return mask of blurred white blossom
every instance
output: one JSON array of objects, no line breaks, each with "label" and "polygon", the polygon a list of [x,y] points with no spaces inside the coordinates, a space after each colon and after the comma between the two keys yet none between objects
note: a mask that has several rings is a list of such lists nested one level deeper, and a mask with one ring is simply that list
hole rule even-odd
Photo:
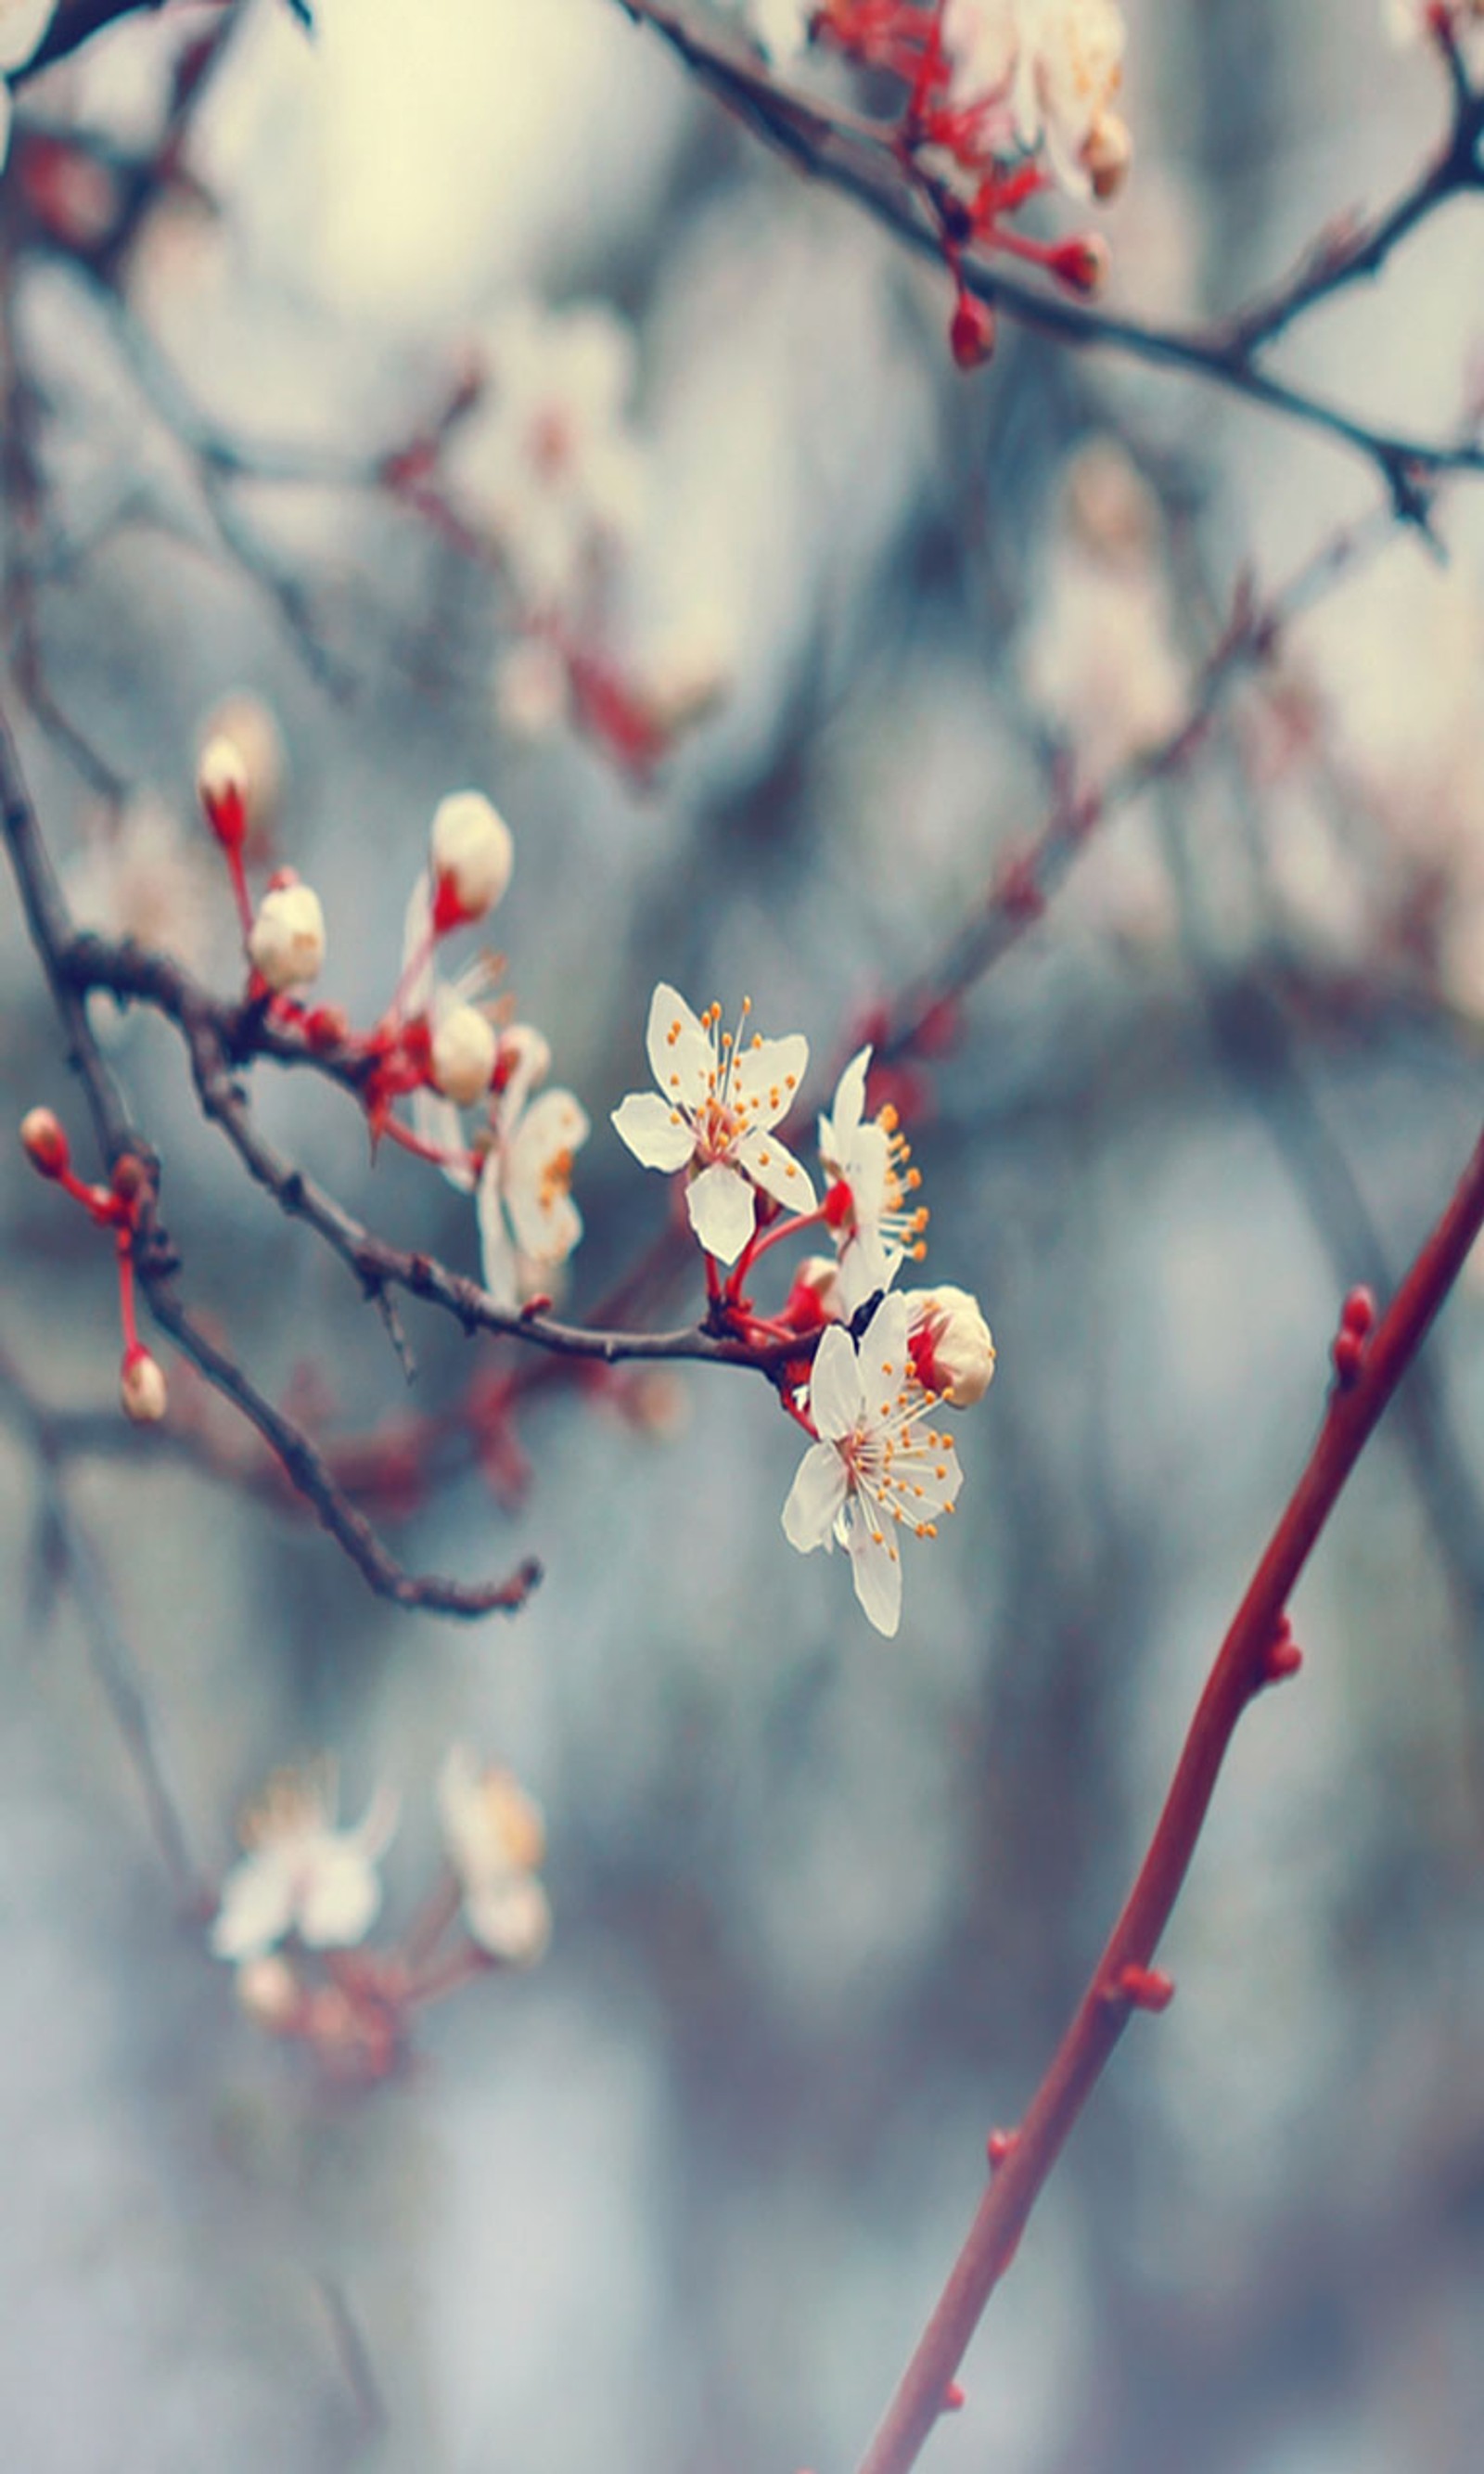
[{"label": "blurred white blossom", "polygon": [[359,1824],[344,1831],[335,1827],[336,1771],[328,1759],[306,1769],[276,1773],[258,1803],[245,1813],[238,1832],[248,1852],[227,1876],[209,1940],[215,1956],[237,1962],[262,1955],[293,1931],[309,1948],[344,1948],[360,1942],[378,1911],[382,1895],[377,1865],[396,1831],[399,1800],[387,1790],[378,1790]]},{"label": "blurred white blossom", "polygon": [[549,1941],[551,1924],[549,1904],[537,1873],[545,1856],[545,1828],[540,1808],[508,1771],[495,1765],[480,1765],[467,1746],[455,1743],[445,1758],[438,1781],[438,1802],[446,1853],[462,1889],[464,1920],[473,1938],[489,1955],[511,1964],[528,1965],[540,1958]]}]

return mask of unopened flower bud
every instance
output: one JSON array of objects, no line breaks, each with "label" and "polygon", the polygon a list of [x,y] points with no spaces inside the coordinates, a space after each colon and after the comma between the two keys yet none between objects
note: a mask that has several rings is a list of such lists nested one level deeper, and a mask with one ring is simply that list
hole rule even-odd
[{"label": "unopened flower bud", "polygon": [[480,918],[499,902],[508,885],[513,865],[513,841],[508,828],[490,801],[477,791],[467,790],[446,796],[435,813],[431,832],[431,865],[435,882],[434,923],[442,931]]},{"label": "unopened flower bud", "polygon": [[324,962],[326,940],[325,923],[320,900],[312,888],[298,882],[277,882],[263,897],[247,944],[252,964],[275,994],[312,982]]},{"label": "unopened flower bud", "polygon": [[156,1423],[164,1418],[167,1406],[167,1389],[164,1373],[157,1361],[141,1346],[128,1352],[123,1361],[120,1379],[121,1405],[127,1417],[136,1424]]},{"label": "unopened flower bud", "polygon": [[219,735],[210,740],[202,751],[197,773],[197,791],[203,813],[220,843],[229,850],[239,850],[245,837],[250,782],[247,766],[235,741]]},{"label": "unopened flower bud", "polygon": [[430,1048],[430,1075],[437,1091],[459,1106],[471,1106],[489,1089],[496,1066],[498,1044],[497,1032],[486,1015],[470,1006],[461,1005],[450,1007],[435,1030]]},{"label": "unopened flower bud", "polygon": [[202,764],[224,743],[239,761],[246,838],[260,845],[274,822],[282,802],[286,768],[283,741],[273,712],[259,696],[240,691],[225,698],[210,714],[204,729]]},{"label": "unopened flower bud", "polygon": [[792,1329],[804,1333],[839,1317],[839,1267],[836,1258],[817,1255],[805,1258],[796,1268],[781,1319]]},{"label": "unopened flower bud", "polygon": [[37,1105],[28,1112],[20,1125],[20,1140],[33,1165],[40,1175],[53,1180],[63,1176],[70,1166],[70,1152],[66,1136],[59,1120],[51,1109]]},{"label": "unopened flower bud", "polygon": [[1095,295],[1106,281],[1110,264],[1110,255],[1107,243],[1099,233],[1072,236],[1054,251],[1049,262],[1052,272],[1065,287],[1084,297]]},{"label": "unopened flower bud", "polygon": [[1112,198],[1122,186],[1131,158],[1131,139],[1127,126],[1116,113],[1106,111],[1097,116],[1083,150],[1083,159],[1096,198],[1105,202]]},{"label": "unopened flower bud", "polygon": [[995,1370],[996,1354],[992,1339],[975,1297],[956,1286],[945,1285],[934,1289],[908,1292],[909,1347],[923,1385],[956,1407],[971,1406],[985,1395]]},{"label": "unopened flower bud", "polygon": [[988,361],[995,349],[997,333],[995,317],[989,305],[965,292],[959,297],[950,327],[950,343],[955,361],[961,370],[970,371]]}]

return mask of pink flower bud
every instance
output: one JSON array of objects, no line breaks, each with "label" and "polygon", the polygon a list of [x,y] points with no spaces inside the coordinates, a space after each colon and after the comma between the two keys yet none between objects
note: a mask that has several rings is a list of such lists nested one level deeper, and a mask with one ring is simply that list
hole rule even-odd
[{"label": "pink flower bud", "polygon": [[167,1388],[164,1374],[158,1362],[141,1346],[126,1352],[121,1370],[120,1385],[121,1404],[127,1417],[136,1424],[155,1423],[163,1419],[167,1406]]},{"label": "pink flower bud", "polygon": [[500,901],[509,883],[513,862],[513,841],[508,828],[490,801],[477,791],[466,790],[446,796],[435,813],[431,833],[431,863],[434,880],[434,922],[440,932],[481,918]]},{"label": "pink flower bud", "polygon": [[70,1165],[69,1146],[61,1125],[52,1110],[38,1105],[28,1112],[21,1123],[19,1139],[33,1165],[41,1176],[58,1180],[66,1174]]},{"label": "pink flower bud", "polygon": [[960,296],[950,327],[950,343],[955,361],[961,370],[970,371],[988,361],[995,350],[997,329],[994,315],[988,304],[966,293]]},{"label": "pink flower bud", "polygon": [[434,1031],[430,1049],[430,1075],[436,1089],[458,1106],[471,1106],[489,1090],[496,1066],[498,1046],[497,1032],[486,1015],[470,1006],[458,1005],[448,1010]]},{"label": "pink flower bud", "polygon": [[936,1289],[908,1292],[910,1348],[923,1385],[957,1408],[971,1405],[983,1397],[992,1377],[997,1360],[993,1342],[976,1298],[959,1287],[944,1285]]},{"label": "pink flower bud", "polygon": [[326,943],[325,922],[319,898],[311,888],[300,883],[277,883],[263,897],[248,941],[249,956],[255,970],[276,994],[312,982],[323,964]]}]

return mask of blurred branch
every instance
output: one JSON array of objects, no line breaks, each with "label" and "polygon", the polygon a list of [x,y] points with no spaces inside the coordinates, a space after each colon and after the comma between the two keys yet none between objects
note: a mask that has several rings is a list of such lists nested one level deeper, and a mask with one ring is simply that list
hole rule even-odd
[{"label": "blurred branch", "polygon": [[36,1551],[38,1571],[48,1583],[64,1582],[74,1599],[96,1672],[141,1788],[152,1831],[183,1914],[208,1914],[214,1902],[191,1857],[183,1823],[166,1777],[156,1738],[154,1719],[134,1655],[121,1625],[95,1546],[69,1501],[62,1474],[64,1452],[52,1419],[27,1386],[8,1351],[0,1347],[0,1392],[12,1420],[31,1449],[38,1476],[39,1499]]},{"label": "blurred branch", "polygon": [[1271,657],[1281,630],[1340,579],[1373,557],[1394,537],[1390,518],[1383,509],[1329,537],[1266,601],[1258,598],[1250,575],[1240,580],[1223,634],[1199,672],[1187,709],[1173,731],[1155,747],[1133,757],[1099,788],[1058,795],[1035,837],[1007,859],[980,910],[928,971],[876,1013],[878,1054],[885,1059],[899,1057],[935,1030],[935,1019],[996,964],[1041,916],[1085,842],[1101,823],[1153,788],[1179,775],[1204,740],[1211,722],[1236,681]]},{"label": "blurred branch", "polygon": [[1151,1964],[1191,1863],[1223,1761],[1240,1718],[1264,1686],[1295,1672],[1300,1661],[1287,1629],[1286,1605],[1364,1447],[1456,1280],[1484,1223],[1484,1143],[1481,1139],[1450,1201],[1423,1246],[1382,1322],[1370,1334],[1351,1298],[1335,1350],[1336,1375],[1319,1435],[1217,1657],[1185,1739],[1172,1783],[1132,1890],[1019,2129],[998,2141],[991,2154],[991,2179],[961,2250],[880,2428],[861,2463],[860,2474],[907,2474],[942,2413],[958,2398],[950,2386],[988,2298],[1010,2265],[1039,2193],[1134,2010],[1165,2007],[1174,1988]]},{"label": "blurred branch", "polygon": [[[1446,473],[1484,473],[1484,444],[1469,432],[1452,440],[1423,439],[1370,424],[1266,369],[1258,353],[1320,302],[1384,266],[1395,247],[1449,197],[1484,186],[1477,150],[1484,131],[1484,95],[1472,90],[1454,53],[1449,66],[1453,111],[1445,142],[1393,202],[1373,219],[1324,233],[1284,282],[1229,320],[1204,329],[1168,327],[1073,303],[1000,270],[980,255],[965,252],[959,262],[966,290],[1011,319],[1077,349],[1108,349],[1151,365],[1177,369],[1320,432],[1369,459],[1384,479],[1397,517],[1425,525],[1431,488]],[[917,253],[941,260],[955,201],[931,176],[903,155],[902,132],[892,119],[873,119],[800,92],[771,73],[746,40],[692,0],[618,0],[632,20],[656,32],[704,87],[805,174],[846,195]]]}]

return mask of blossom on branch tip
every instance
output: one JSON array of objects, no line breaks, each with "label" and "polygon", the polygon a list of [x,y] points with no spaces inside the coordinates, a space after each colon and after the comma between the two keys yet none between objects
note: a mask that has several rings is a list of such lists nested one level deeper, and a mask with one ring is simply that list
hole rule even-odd
[{"label": "blossom on branch tip", "polygon": [[921,1187],[920,1172],[909,1165],[912,1152],[899,1130],[895,1108],[888,1105],[868,1120],[864,1114],[867,1077],[872,1051],[868,1045],[853,1057],[840,1076],[829,1115],[819,1118],[818,1150],[829,1187],[825,1208],[839,1258],[839,1312],[846,1321],[875,1293],[889,1287],[903,1259],[923,1259],[928,1208],[913,1200]]},{"label": "blossom on branch tip", "polygon": [[126,1352],[122,1363],[120,1378],[120,1398],[125,1415],[135,1424],[157,1423],[164,1418],[168,1404],[166,1378],[157,1360],[141,1346],[136,1346]]},{"label": "blossom on branch tip", "polygon": [[378,1789],[359,1825],[344,1831],[335,1827],[336,1777],[334,1763],[327,1761],[303,1770],[277,1772],[258,1804],[244,1814],[238,1832],[248,1852],[227,1876],[209,1940],[213,1954],[235,1963],[263,1955],[293,1931],[307,1948],[351,1948],[363,1938],[379,1909],[382,1892],[377,1865],[397,1829],[398,1798]]},{"label": "blossom on branch tip", "polygon": [[572,1092],[559,1087],[531,1094],[549,1069],[550,1050],[540,1032],[517,1024],[501,1039],[496,1079],[501,1083],[491,1111],[490,1142],[478,1175],[476,1201],[484,1286],[503,1311],[515,1312],[526,1298],[541,1292],[580,1241],[584,1225],[570,1192],[574,1153],[588,1138],[591,1121]]},{"label": "blossom on branch tip", "polygon": [[479,1765],[467,1746],[456,1744],[450,1749],[439,1774],[437,1792],[445,1849],[463,1894],[463,1918],[474,1940],[488,1955],[513,1965],[532,1965],[542,1956],[549,1941],[551,1925],[549,1903],[537,1875],[545,1854],[545,1826],[540,1808],[508,1771],[494,1765]]},{"label": "blossom on branch tip", "polygon": [[1058,182],[1074,194],[1110,196],[1126,169],[1130,151],[1127,133],[1111,109],[1120,85],[1127,32],[1117,0],[946,0],[942,20],[943,45],[956,66],[956,89],[967,103],[1005,98],[1010,110],[1014,139],[1028,151],[1042,145]]},{"label": "blossom on branch tip", "polygon": [[982,1399],[992,1378],[997,1361],[994,1344],[977,1298],[961,1288],[946,1283],[932,1289],[904,1292],[909,1314],[909,1346],[914,1368],[925,1389],[957,1409],[972,1405]]},{"label": "blossom on branch tip", "polygon": [[909,1348],[909,1306],[904,1295],[884,1298],[857,1346],[842,1324],[831,1324],[820,1340],[812,1370],[808,1407],[818,1436],[800,1464],[782,1516],[785,1535],[800,1553],[840,1543],[850,1556],[856,1596],[873,1626],[889,1638],[899,1628],[902,1585],[899,1539],[908,1534],[934,1539],[938,1516],[952,1511],[962,1476],[952,1441],[927,1421],[934,1402],[917,1378]]},{"label": "blossom on branch tip", "polygon": [[436,1015],[429,1049],[429,1069],[434,1086],[444,1098],[461,1107],[473,1106],[489,1088],[496,1069],[499,1043],[497,1031],[487,1015],[469,1004],[452,1001]]},{"label": "blossom on branch tip", "polygon": [[808,1061],[808,1043],[800,1033],[769,1040],[743,1036],[751,1000],[744,1000],[739,1033],[720,1031],[720,1005],[713,1004],[699,1019],[674,988],[662,982],[653,993],[645,1047],[659,1091],[627,1096],[611,1118],[621,1139],[643,1165],[671,1174],[688,1170],[687,1204],[692,1226],[705,1250],[725,1266],[735,1262],[755,1230],[755,1190],[793,1213],[812,1211],[815,1201],[810,1178],[773,1131],[794,1103]]},{"label": "blossom on branch tip", "polygon": [[279,994],[310,983],[317,977],[325,958],[326,934],[323,910],[316,892],[298,881],[286,883],[280,880],[264,894],[248,939],[248,954],[254,967],[270,989]]},{"label": "blossom on branch tip", "polygon": [[435,934],[447,934],[451,928],[478,921],[499,903],[508,887],[513,866],[513,839],[507,825],[484,794],[472,789],[450,794],[441,801],[432,819],[430,849],[432,917]]}]

